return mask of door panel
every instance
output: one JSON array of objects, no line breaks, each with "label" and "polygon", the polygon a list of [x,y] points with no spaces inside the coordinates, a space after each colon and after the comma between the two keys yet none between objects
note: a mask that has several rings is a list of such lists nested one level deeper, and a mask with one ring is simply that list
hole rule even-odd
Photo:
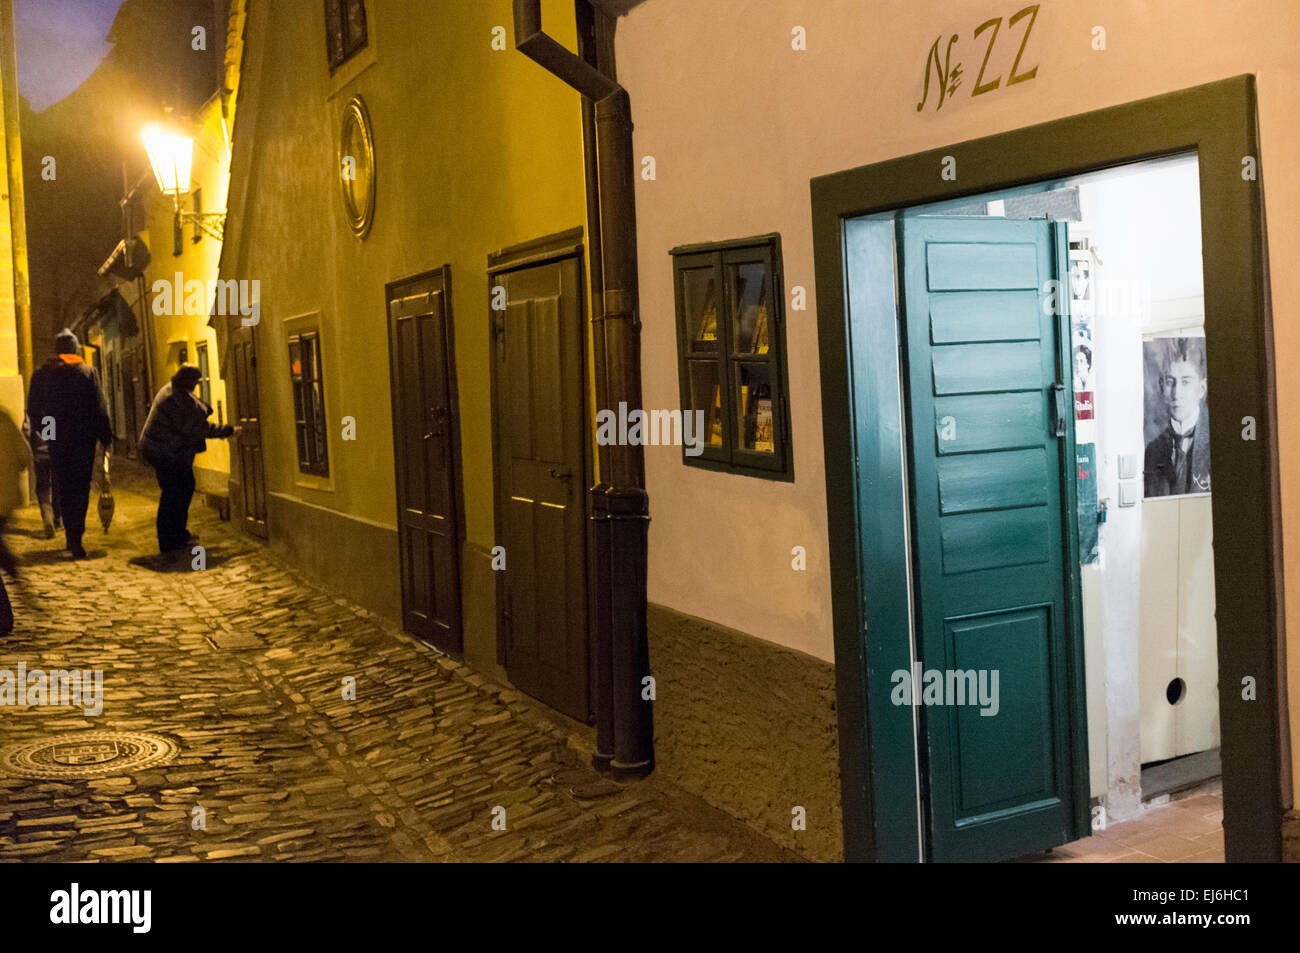
[{"label": "door panel", "polygon": [[[950,621],[947,626],[949,650],[958,667],[965,671],[987,669],[1014,660],[1016,672],[1026,675],[999,685],[999,715],[983,717],[976,706],[950,708],[950,731],[964,742],[958,751],[960,786],[959,818],[967,820],[1055,794],[1055,779],[1051,769],[1053,740],[1048,647],[1050,643],[1050,606]],[[1003,742],[1000,716],[1018,725],[1018,743],[1028,746],[1013,757],[990,758],[985,755]]]},{"label": "door panel", "polygon": [[263,454],[260,426],[260,394],[258,386],[255,341],[252,327],[241,326],[230,331],[230,350],[233,360],[234,405],[231,414],[241,431],[234,442],[236,447],[235,471],[239,476],[239,500],[242,527],[248,534],[267,539],[267,517]]},{"label": "door panel", "polygon": [[461,537],[459,448],[453,337],[448,295],[449,275],[446,268],[390,287],[388,304],[398,522],[405,629],[445,651],[459,655],[463,649],[460,558]]},{"label": "door panel", "polygon": [[1068,532],[1069,462],[1073,457],[1069,415],[1057,420],[1062,345],[1060,317],[1043,311],[1039,289],[1057,276],[1058,239],[1050,222],[920,217],[901,220],[900,235],[914,502],[914,554],[921,669],[939,671],[944,694],[921,707],[928,794],[928,855],[935,860],[987,860],[1011,857],[1063,843],[1087,832],[1079,830],[1073,765],[1072,728],[1084,715],[1069,686],[1077,566]]},{"label": "door panel", "polygon": [[507,307],[494,315],[495,359],[494,389],[497,492],[497,541],[507,549],[507,571],[503,575],[502,631],[508,675],[518,687],[570,716],[586,721],[590,714],[586,573],[585,476],[586,420],[584,390],[581,269],[577,256],[494,275],[491,281],[506,288]]}]

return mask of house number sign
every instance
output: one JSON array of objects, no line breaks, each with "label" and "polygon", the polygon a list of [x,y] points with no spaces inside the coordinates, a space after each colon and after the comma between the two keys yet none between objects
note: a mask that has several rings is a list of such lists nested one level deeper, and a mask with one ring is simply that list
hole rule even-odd
[{"label": "house number sign", "polygon": [[[931,96],[932,76],[936,93],[935,110],[941,109],[946,101],[953,98],[962,84],[963,66],[961,61],[952,62],[953,47],[961,38],[959,34],[953,34],[948,40],[941,57],[940,48],[943,37],[938,37],[928,52],[925,65],[923,98],[915,107],[918,112],[922,111]],[[969,93],[973,97],[997,90],[1002,84],[1002,75],[987,75],[990,58],[999,39],[1004,17],[999,16],[986,21],[973,30],[973,40],[977,42],[987,33],[987,37],[981,66]],[[1006,86],[1031,80],[1036,76],[1038,65],[1028,69],[1021,66],[1040,5],[1034,4],[1015,13],[1007,21],[1008,33],[1013,33],[1022,21],[1026,21],[1018,50],[1006,80]]]}]

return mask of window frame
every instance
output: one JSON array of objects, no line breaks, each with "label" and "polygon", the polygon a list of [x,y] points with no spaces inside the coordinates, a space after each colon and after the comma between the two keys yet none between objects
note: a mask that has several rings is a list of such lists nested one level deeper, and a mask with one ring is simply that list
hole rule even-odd
[{"label": "window frame", "polygon": [[[368,46],[369,29],[367,13],[364,0],[324,0],[325,46],[327,61],[331,75]],[[354,5],[361,11],[359,39],[350,35],[348,14]],[[333,45],[333,25],[338,24],[340,43],[337,56]]]},{"label": "window frame", "polygon": [[[705,443],[701,454],[691,457],[683,446],[682,462],[688,466],[793,483],[794,473],[785,324],[785,295],[782,256],[779,232],[745,238],[679,246],[669,250],[672,258],[680,404],[683,416],[695,409],[691,402],[691,365],[709,362],[708,354],[694,349],[687,323],[684,273],[710,267],[719,296],[717,320],[717,346],[714,356],[721,395],[722,447]],[[758,262],[767,268],[770,281],[768,296],[768,351],[764,356],[736,350],[734,304],[728,269]],[[742,365],[766,365],[772,393],[773,437],[774,450],[770,453],[741,448],[736,411]],[[705,431],[709,432],[709,408],[705,406]]]},{"label": "window frame", "polygon": [[[295,437],[299,472],[329,478],[328,428],[326,424],[325,400],[319,328],[306,328],[289,334],[287,340],[291,389],[294,409]],[[303,374],[302,350],[304,346],[311,347],[313,376],[309,377]],[[294,371],[294,347],[299,348],[299,368]],[[308,441],[307,433],[313,434],[317,439]],[[305,398],[310,394],[313,398],[309,403]]]},{"label": "window frame", "polygon": [[195,363],[201,372],[198,384],[200,399],[209,409],[213,409],[213,404],[211,398],[211,372],[209,347],[207,342],[197,342],[195,346]]}]

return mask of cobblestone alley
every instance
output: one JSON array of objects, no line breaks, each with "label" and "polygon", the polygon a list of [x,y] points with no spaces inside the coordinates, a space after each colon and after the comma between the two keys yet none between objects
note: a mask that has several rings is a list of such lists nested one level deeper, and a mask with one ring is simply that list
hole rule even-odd
[{"label": "cobblestone alley", "polygon": [[[367,613],[306,584],[258,543],[239,536],[196,499],[191,524],[206,549],[207,569],[194,572],[188,560],[165,567],[153,561],[153,485],[121,465],[116,521],[107,535],[97,525],[86,534],[90,559],[74,563],[61,549],[62,537],[45,540],[35,507],[19,512],[9,539],[23,562],[24,579],[10,587],[19,626],[0,646],[0,672],[66,669],[103,670],[103,713],[94,718],[73,707],[44,704],[0,708],[0,860],[108,861],[431,861],[779,861],[799,858],[698,799],[655,778],[623,786],[600,778],[540,705],[423,646]],[[73,732],[141,732],[176,745],[137,767],[113,771],[113,762],[133,750],[129,740],[53,748]],[[14,776],[18,748],[50,770],[42,777]],[[355,701],[343,698],[346,678],[355,678]]]}]

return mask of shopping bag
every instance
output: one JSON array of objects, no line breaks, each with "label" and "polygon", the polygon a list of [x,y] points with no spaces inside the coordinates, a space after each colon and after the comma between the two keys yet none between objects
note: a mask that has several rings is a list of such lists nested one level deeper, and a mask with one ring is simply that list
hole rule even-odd
[{"label": "shopping bag", "polygon": [[109,455],[106,451],[103,456],[103,469],[98,502],[98,514],[105,533],[109,530],[115,511],[115,501],[113,496],[109,472]]}]

